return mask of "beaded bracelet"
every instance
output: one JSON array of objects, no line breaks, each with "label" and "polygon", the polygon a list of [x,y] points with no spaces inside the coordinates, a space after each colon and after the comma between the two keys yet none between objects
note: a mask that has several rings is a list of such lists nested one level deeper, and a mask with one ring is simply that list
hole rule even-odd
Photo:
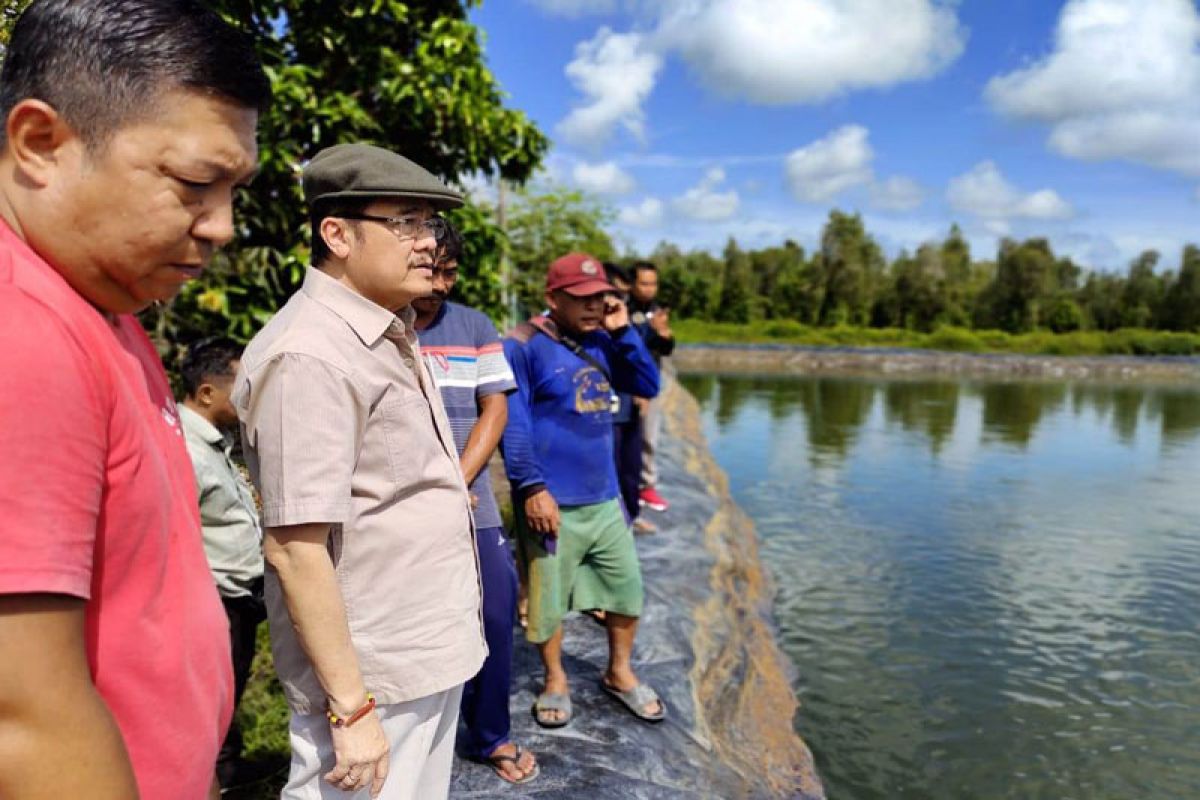
[{"label": "beaded bracelet", "polygon": [[343,718],[338,715],[331,709],[327,709],[327,716],[332,727],[337,728],[348,728],[375,709],[376,705],[376,700],[373,694],[368,692],[366,696],[367,700],[365,704],[348,717]]}]

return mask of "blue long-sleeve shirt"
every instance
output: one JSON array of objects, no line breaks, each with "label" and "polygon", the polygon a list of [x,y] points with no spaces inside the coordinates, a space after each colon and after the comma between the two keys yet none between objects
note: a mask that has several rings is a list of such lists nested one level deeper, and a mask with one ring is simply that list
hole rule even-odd
[{"label": "blue long-sleeve shirt", "polygon": [[640,335],[630,326],[615,338],[602,330],[577,339],[583,350],[607,368],[613,384],[598,370],[559,341],[526,325],[521,326],[504,340],[504,351],[515,376],[518,389],[508,397],[509,416],[502,444],[507,475],[517,494],[539,484],[547,488],[560,506],[586,505],[608,501],[619,496],[613,456],[611,398],[614,390],[651,398],[659,392],[659,372]]}]

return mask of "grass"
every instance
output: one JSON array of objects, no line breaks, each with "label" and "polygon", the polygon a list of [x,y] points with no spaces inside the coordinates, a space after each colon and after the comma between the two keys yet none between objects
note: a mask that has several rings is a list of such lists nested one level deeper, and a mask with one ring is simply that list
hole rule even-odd
[{"label": "grass", "polygon": [[923,349],[959,352],[1078,356],[1125,355],[1140,356],[1200,356],[1200,334],[1136,329],[1123,329],[1111,332],[1085,331],[1060,334],[1044,331],[1021,334],[1011,334],[996,330],[973,330],[955,327],[941,327],[929,333],[893,328],[882,329],[842,326],[823,328],[806,326],[792,320],[777,320],[738,324],[683,320],[671,325],[679,341],[694,344],[789,344],[793,345]]},{"label": "grass", "polygon": [[[238,719],[242,728],[245,756],[252,760],[272,755],[286,757],[290,755],[288,736],[289,711],[276,675],[271,654],[268,624],[262,623],[257,632],[256,653],[247,687],[238,708]],[[265,800],[278,797],[286,776],[282,775],[277,778],[224,796],[236,800]]]}]

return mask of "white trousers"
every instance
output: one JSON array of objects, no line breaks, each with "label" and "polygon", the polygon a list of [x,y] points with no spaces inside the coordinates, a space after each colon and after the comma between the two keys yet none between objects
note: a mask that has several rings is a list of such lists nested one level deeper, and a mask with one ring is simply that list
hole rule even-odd
[{"label": "white trousers", "polygon": [[[458,716],[462,690],[462,685],[443,692],[404,703],[377,706],[377,710],[390,746],[389,772],[379,800],[435,800],[448,798]],[[347,792],[326,783],[322,777],[334,767],[334,757],[328,719],[324,714],[292,715],[289,730],[292,758],[288,782],[281,794],[281,800],[369,800],[369,787],[353,792]]]}]

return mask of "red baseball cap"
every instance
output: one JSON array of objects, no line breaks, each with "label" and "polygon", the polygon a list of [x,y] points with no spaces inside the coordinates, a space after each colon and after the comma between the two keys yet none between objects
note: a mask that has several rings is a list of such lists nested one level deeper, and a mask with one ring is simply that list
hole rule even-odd
[{"label": "red baseball cap", "polygon": [[602,262],[587,253],[573,252],[556,259],[549,267],[546,284],[546,291],[562,290],[574,296],[587,296],[605,292],[614,292],[618,291],[607,280]]}]

